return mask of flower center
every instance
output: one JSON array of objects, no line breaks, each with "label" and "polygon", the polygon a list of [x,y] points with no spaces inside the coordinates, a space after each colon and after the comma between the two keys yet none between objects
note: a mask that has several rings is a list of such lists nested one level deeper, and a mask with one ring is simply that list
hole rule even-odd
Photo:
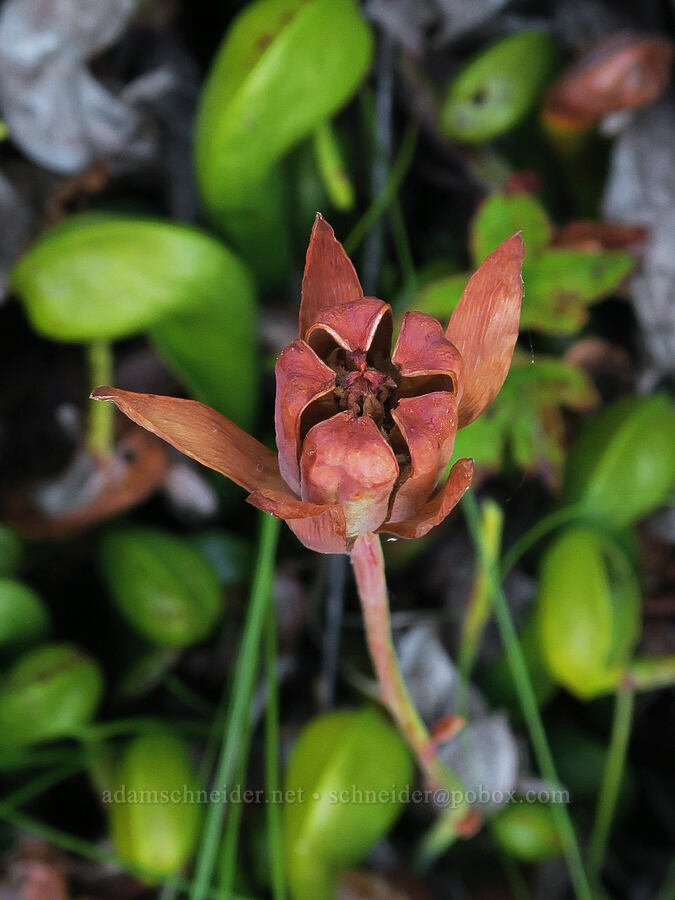
[{"label": "flower center", "polygon": [[388,424],[390,409],[396,405],[395,393],[400,376],[398,369],[388,358],[368,360],[365,352],[361,350],[347,352],[341,350],[328,363],[336,370],[336,383],[335,394],[340,410],[349,410],[357,417],[365,415],[371,417],[380,429]]}]

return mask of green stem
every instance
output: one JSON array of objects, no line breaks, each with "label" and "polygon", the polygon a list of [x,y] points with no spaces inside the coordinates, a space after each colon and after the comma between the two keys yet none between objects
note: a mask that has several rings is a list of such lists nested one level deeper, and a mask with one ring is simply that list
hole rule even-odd
[{"label": "green stem", "polygon": [[[526,664],[505,596],[496,572],[483,545],[481,537],[479,511],[473,490],[468,490],[464,497],[462,506],[474,544],[484,563],[489,574],[494,616],[504,645],[507,659],[518,695],[540,772],[553,788],[559,787],[559,780]],[[577,900],[591,900],[592,896],[571,818],[564,804],[554,803],[552,807],[552,813],[561,841],[564,854]]]},{"label": "green stem", "polygon": [[586,508],[580,504],[567,506],[553,512],[539,520],[513,544],[503,556],[500,568],[502,579],[508,574],[522,557],[526,553],[541,539],[561,525],[579,517]]},{"label": "green stem", "polygon": [[672,686],[675,682],[675,655],[659,657],[636,657],[628,666],[625,677],[636,690],[646,690]]},{"label": "green stem", "polygon": [[283,809],[278,801],[280,787],[279,764],[280,743],[279,724],[279,695],[277,673],[277,625],[274,605],[269,605],[265,630],[265,670],[266,692],[265,729],[265,780],[267,796],[267,829],[271,871],[272,889],[274,900],[285,900],[286,894],[281,814]]},{"label": "green stem", "polygon": [[451,792],[453,807],[445,812],[446,827],[455,829],[472,809],[465,799],[466,791],[460,779],[445,766],[438,755],[436,746],[414,705],[406,687],[397,660],[391,633],[390,614],[381,544],[377,535],[363,534],[356,539],[351,554],[357,587],[362,607],[368,648],[382,691],[382,700],[405,737],[432,789],[442,788]]},{"label": "green stem", "polygon": [[616,692],[613,723],[602,782],[595,815],[588,851],[588,863],[589,875],[593,883],[597,884],[601,873],[607,845],[623,775],[632,725],[634,698],[634,689],[628,684],[623,684]]},{"label": "green stem", "polygon": [[404,180],[413,159],[417,141],[418,131],[417,126],[411,125],[405,132],[399,153],[391,168],[384,188],[380,194],[376,196],[366,211],[356,224],[344,242],[344,248],[348,255],[352,256],[366,235],[377,221],[386,211],[395,198]]},{"label": "green stem", "polygon": [[330,120],[325,120],[316,127],[313,137],[314,153],[319,174],[333,207],[341,211],[348,211],[353,208],[355,200],[353,185],[346,168],[343,155]]},{"label": "green stem", "polygon": [[[86,441],[87,449],[92,453],[102,458],[108,458],[112,456],[114,451],[114,404],[95,402],[90,402],[87,428]],[[94,341],[87,346],[87,358],[90,386],[92,390],[98,386],[111,384],[113,380],[113,355],[110,343],[106,341]]]},{"label": "green stem", "polygon": [[[218,882],[218,896],[224,900],[228,900],[232,893],[236,876],[240,828],[244,809],[244,803],[241,799],[238,803],[230,804],[225,832],[221,850],[222,860],[221,876]],[[242,738],[240,753],[235,772],[233,782],[236,787],[245,785],[253,726],[252,716],[249,714]]]},{"label": "green stem", "polygon": [[[264,513],[262,518],[255,571],[250,600],[233,681],[232,695],[224,730],[215,782],[220,787],[229,783],[239,758],[259,660],[260,646],[267,608],[271,599],[276,549],[281,521]],[[219,802],[210,805],[207,812],[204,832],[198,854],[189,900],[204,900],[210,888],[225,814],[225,804]]]}]

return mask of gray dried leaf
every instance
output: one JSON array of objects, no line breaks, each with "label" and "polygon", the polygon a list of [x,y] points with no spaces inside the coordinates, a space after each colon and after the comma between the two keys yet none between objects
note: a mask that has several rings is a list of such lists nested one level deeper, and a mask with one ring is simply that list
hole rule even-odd
[{"label": "gray dried leaf", "polygon": [[[444,762],[459,775],[467,790],[476,792],[478,806],[488,814],[501,806],[516,785],[519,774],[519,755],[517,743],[504,714],[490,712],[484,699],[475,687],[468,685],[467,696],[468,723],[456,736],[440,745],[439,753]],[[397,643],[397,650],[404,679],[414,703],[429,728],[444,717],[458,713],[459,672],[443,646],[433,625],[424,623],[411,627]]]},{"label": "gray dried leaf", "polygon": [[29,205],[12,184],[0,172],[0,220],[4,223],[11,223],[11,227],[4,227],[0,233],[0,302],[5,298],[8,274],[18,256],[28,241],[34,217]]},{"label": "gray dried leaf", "polygon": [[647,362],[642,379],[642,388],[647,389],[662,376],[672,372],[675,358],[675,142],[675,103],[671,97],[637,113],[616,141],[613,148],[609,176],[603,200],[603,213],[609,219],[645,225],[649,228],[649,236],[643,250],[642,266],[629,284],[636,314],[641,327]]},{"label": "gray dried leaf", "polygon": [[13,139],[31,159],[53,171],[69,174],[82,170],[102,156],[113,157],[122,152],[142,158],[153,154],[154,138],[139,112],[115,96],[94,78],[87,67],[88,60],[119,37],[136,6],[134,0],[8,0],[0,12],[0,106]]}]

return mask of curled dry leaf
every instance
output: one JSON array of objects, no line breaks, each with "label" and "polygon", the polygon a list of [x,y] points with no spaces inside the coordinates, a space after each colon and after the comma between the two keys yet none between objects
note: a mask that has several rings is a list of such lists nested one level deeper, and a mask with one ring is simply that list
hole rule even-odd
[{"label": "curled dry leaf", "polygon": [[627,32],[618,32],[602,39],[573,63],[557,80],[550,89],[545,100],[544,116],[573,128],[586,128],[607,114],[620,110],[635,109],[648,105],[658,98],[668,84],[673,56],[673,44],[665,39]]},{"label": "curled dry leaf", "polygon": [[54,481],[15,493],[7,503],[6,518],[20,534],[32,539],[45,540],[62,538],[110,517],[145,500],[162,485],[170,468],[166,450],[157,439],[137,429],[130,429],[118,443],[112,458],[104,459],[82,450],[74,459],[66,471]]}]

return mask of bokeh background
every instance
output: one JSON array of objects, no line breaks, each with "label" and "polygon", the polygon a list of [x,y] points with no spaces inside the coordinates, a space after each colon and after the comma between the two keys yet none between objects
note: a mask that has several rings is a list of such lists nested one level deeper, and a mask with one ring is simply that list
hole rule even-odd
[{"label": "bokeh background", "polygon": [[[675,621],[672,490],[675,477],[675,421],[671,396],[675,339],[675,107],[671,77],[675,8],[667,0],[615,3],[586,0],[263,0],[219,4],[165,0],[5,0],[0,7],[0,845],[2,900],[246,897],[302,900],[543,898],[675,899]],[[439,745],[444,760],[476,795],[473,826],[462,841],[444,827],[443,808],[410,792],[423,787],[399,735],[380,707],[348,561],[311,553],[244,503],[244,493],[87,397],[97,383],[203,400],[272,445],[275,357],[295,337],[305,250],[317,209],[330,221],[357,266],[365,291],[391,302],[396,316],[413,307],[447,322],[472,271],[501,240],[521,229],[527,247],[521,332],[510,375],[487,413],[458,435],[454,457],[471,456],[477,467],[471,503],[420,541],[385,543],[395,640],[409,688],[429,726],[461,712],[468,726]],[[379,802],[316,802],[312,795],[383,789]],[[506,600],[515,632],[506,642],[492,619],[495,594]],[[510,662],[516,655],[536,706],[527,711]],[[306,802],[272,802],[274,791],[305,791]],[[562,790],[575,839],[554,812]]]}]

